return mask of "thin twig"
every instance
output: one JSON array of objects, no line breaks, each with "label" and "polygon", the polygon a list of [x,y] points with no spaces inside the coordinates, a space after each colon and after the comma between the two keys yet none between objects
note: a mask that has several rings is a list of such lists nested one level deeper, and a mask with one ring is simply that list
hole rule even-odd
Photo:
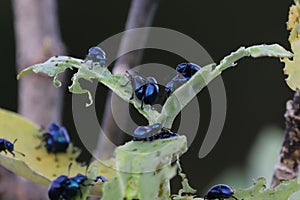
[{"label": "thin twig", "polygon": [[[113,94],[109,92],[106,103],[102,124],[103,130],[105,134],[100,134],[97,150],[97,154],[99,158],[104,159],[111,157],[115,146],[111,144],[108,138],[113,138],[114,141],[121,143],[123,139],[120,135],[121,135],[117,125],[114,120],[111,109],[111,99]],[[158,0],[132,0],[131,6],[127,20],[125,29],[127,30],[140,27],[144,27],[151,26],[153,19],[155,13],[158,5]],[[114,74],[120,73],[119,74],[125,73],[129,68],[137,66],[141,61],[143,53],[143,50],[131,52],[119,58],[116,63],[113,69]],[[137,38],[125,34],[122,39],[119,50],[120,52],[124,51],[130,43],[134,43],[145,44],[147,39],[147,34]],[[118,111],[118,115],[121,116],[120,118],[124,117],[123,125],[126,125],[126,111],[128,108],[128,106],[121,104],[114,104],[114,109]]]},{"label": "thin twig", "polygon": [[[56,6],[56,1],[52,0],[14,0],[13,2],[16,43],[16,55],[17,71],[20,71],[26,67],[45,60],[49,57],[55,55],[64,54],[64,47],[60,35],[57,17]],[[48,125],[51,121],[61,121],[62,101],[62,89],[54,88],[51,78],[41,75],[32,74],[19,81],[19,92],[18,90],[19,100],[18,109],[20,113],[29,119],[40,125]],[[2,168],[1,173],[0,185],[2,189],[7,184],[7,180],[14,182],[5,190],[4,199],[18,199],[22,200],[31,199],[47,199],[47,188],[31,182],[11,173],[6,173]],[[11,194],[17,194],[14,196],[8,196]]]}]

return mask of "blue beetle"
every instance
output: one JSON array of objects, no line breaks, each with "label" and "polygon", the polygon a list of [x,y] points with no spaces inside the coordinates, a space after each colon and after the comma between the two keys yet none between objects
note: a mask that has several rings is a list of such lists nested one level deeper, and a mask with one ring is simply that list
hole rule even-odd
[{"label": "blue beetle", "polygon": [[39,148],[44,144],[45,147],[48,153],[54,153],[55,155],[55,160],[57,160],[56,153],[65,152],[66,152],[70,142],[70,138],[66,129],[62,126],[56,123],[51,123],[49,126],[49,132],[43,133],[42,137],[42,141],[40,145],[35,148]]},{"label": "blue beetle", "polygon": [[[77,174],[76,176],[69,178],[68,176],[62,175],[58,177],[54,180],[51,183],[48,189],[48,195],[50,200],[62,200],[60,199],[70,200],[75,197],[78,193],[79,192],[81,198],[82,196],[81,187],[84,186],[93,186],[93,184],[85,184],[86,180],[87,182],[88,180],[87,176],[81,174]],[[103,182],[107,181],[105,177],[101,176],[97,176],[95,180],[92,181],[96,182],[100,179]]]},{"label": "blue beetle", "polygon": [[[147,77],[146,79],[141,76],[135,75],[137,76],[132,76],[127,70],[126,72],[127,76],[129,79],[132,85],[133,90],[130,99],[131,101],[134,97],[134,95],[142,102],[141,105],[141,109],[143,109],[144,102],[146,104],[148,104],[153,105],[158,97],[159,89],[156,79],[153,77]],[[122,86],[125,86],[129,83],[126,84]]]},{"label": "blue beetle", "polygon": [[25,157],[26,156],[22,153],[14,150],[14,145],[17,140],[16,138],[13,142],[12,144],[10,141],[9,141],[5,139],[1,138],[0,139],[0,152],[4,151],[6,155],[7,153],[7,151],[13,155],[14,158],[15,156],[14,151]]},{"label": "blue beetle", "polygon": [[236,200],[238,200],[237,198],[233,196],[234,192],[232,188],[229,186],[225,184],[217,184],[210,188],[204,198],[206,200],[216,200],[214,199],[222,200],[226,199],[233,198]]},{"label": "blue beetle", "polygon": [[88,51],[88,53],[85,59],[85,62],[91,60],[92,62],[91,67],[88,69],[93,69],[93,65],[95,64],[99,64],[101,67],[105,67],[106,63],[106,54],[100,47],[96,46],[95,47],[91,47]]},{"label": "blue beetle", "polygon": [[178,65],[177,65],[176,69],[177,73],[177,75],[166,85],[165,92],[166,97],[168,97],[178,88],[190,79],[195,73],[201,69],[201,67],[193,63],[182,63]]},{"label": "blue beetle", "polygon": [[[66,200],[70,200],[74,198],[78,193],[78,191],[81,198],[82,196],[82,190],[81,192],[82,187],[87,186],[93,186],[93,184],[86,184],[87,181],[91,181],[87,178],[87,176],[81,174],[77,174],[77,175],[73,177],[69,177],[65,175],[62,175],[56,178],[56,179],[52,181],[48,189],[48,195],[50,200],[62,200],[62,199]],[[96,182],[100,179],[102,182],[106,182],[107,180],[106,178],[102,176],[97,176],[94,181],[93,179],[92,181]],[[72,162],[69,166],[69,171],[71,170],[70,169]]]},{"label": "blue beetle", "polygon": [[182,63],[178,65],[177,64],[176,71],[182,75],[188,80],[198,71],[202,68],[196,64],[192,63]]},{"label": "blue beetle", "polygon": [[140,126],[135,129],[133,136],[133,141],[152,141],[158,139],[163,139],[177,136],[177,134],[172,132],[169,130],[165,128],[159,123],[155,123],[155,124],[147,126]]}]

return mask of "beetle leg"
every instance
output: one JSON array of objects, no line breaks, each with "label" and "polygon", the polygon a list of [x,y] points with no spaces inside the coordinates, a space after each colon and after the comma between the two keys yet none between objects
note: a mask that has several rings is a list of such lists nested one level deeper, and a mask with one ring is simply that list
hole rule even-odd
[{"label": "beetle leg", "polygon": [[167,99],[172,93],[172,90],[168,87],[164,90],[166,91],[165,97],[166,96]]},{"label": "beetle leg", "polygon": [[234,198],[235,200],[239,200],[234,196],[231,197]]},{"label": "beetle leg", "polygon": [[121,87],[125,87],[129,84],[130,80],[129,79],[126,83],[121,85]]},{"label": "beetle leg", "polygon": [[14,158],[15,156],[15,155],[12,151],[8,151],[13,155]]},{"label": "beetle leg", "polygon": [[141,108],[143,111],[144,107],[144,97],[143,95],[141,102]]},{"label": "beetle leg", "polygon": [[76,147],[77,146],[72,145],[72,152],[73,154],[80,151],[80,148]]},{"label": "beetle leg", "polygon": [[126,70],[125,75],[128,79],[127,83],[126,83],[120,86],[122,87],[126,87],[129,83],[130,82],[132,81],[132,75],[128,72],[130,71],[127,71]]},{"label": "beetle leg", "polygon": [[89,70],[93,70],[94,65],[93,67],[94,64],[94,61],[92,60],[91,64],[88,68]]},{"label": "beetle leg", "polygon": [[55,157],[54,161],[57,162],[58,162],[57,154],[55,153],[54,152],[54,157]]},{"label": "beetle leg", "polygon": [[94,184],[80,184],[85,187],[90,186],[94,186]]},{"label": "beetle leg", "polygon": [[132,100],[134,97],[134,91],[133,91],[131,96],[129,100]]},{"label": "beetle leg", "polygon": [[80,197],[81,200],[83,195],[81,189],[79,189]]},{"label": "beetle leg", "polygon": [[43,145],[44,141],[43,139],[39,145],[34,148],[36,149],[40,149]]}]

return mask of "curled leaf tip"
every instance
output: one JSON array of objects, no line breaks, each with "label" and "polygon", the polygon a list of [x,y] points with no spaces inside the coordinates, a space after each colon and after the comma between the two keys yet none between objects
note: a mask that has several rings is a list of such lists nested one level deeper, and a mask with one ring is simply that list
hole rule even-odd
[{"label": "curled leaf tip", "polygon": [[89,102],[84,105],[87,107],[88,107],[92,105],[93,103],[93,98],[92,94],[88,91],[87,92],[89,100]]}]

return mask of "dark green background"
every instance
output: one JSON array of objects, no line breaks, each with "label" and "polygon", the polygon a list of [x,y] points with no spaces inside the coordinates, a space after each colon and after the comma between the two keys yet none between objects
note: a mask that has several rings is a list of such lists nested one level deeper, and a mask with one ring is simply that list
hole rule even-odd
[{"label": "dark green background", "polygon": [[[238,63],[238,67],[226,71],[222,76],[225,83],[228,104],[226,122],[220,139],[211,153],[203,159],[198,159],[198,152],[208,125],[210,104],[206,89],[199,96],[201,111],[201,118],[199,134],[188,153],[183,156],[183,169],[187,171],[192,184],[201,190],[204,185],[216,175],[229,166],[244,166],[248,150],[258,131],[267,125],[274,125],[284,128],[284,120],[283,115],[285,108],[285,101],[292,97],[293,93],[284,82],[285,77],[282,72],[283,64],[276,59],[266,58],[255,59],[245,58]],[[196,1],[162,0],[155,17],[153,26],[168,28],[176,30],[186,34],[196,40],[209,52],[213,59],[217,62],[226,55],[243,45],[247,46],[255,44],[268,43],[278,43],[289,49],[287,38],[286,24],[288,13],[288,9],[293,1],[262,1],[258,0],[248,1],[233,0],[224,2],[212,1]],[[85,57],[88,48],[123,30],[130,4],[129,0],[117,0],[104,1],[92,0],[88,1],[70,0],[60,0],[59,5],[59,13],[62,36],[70,55],[76,57]],[[15,65],[15,57],[13,21],[11,1],[7,0],[0,0],[0,35],[1,75],[0,83],[1,91],[0,106],[10,110],[17,111],[17,85]],[[179,57],[161,51],[146,51],[143,63],[154,62],[175,66],[182,61]],[[75,131],[72,119],[70,94],[66,92],[64,119],[65,123],[71,131]],[[98,99],[97,104],[104,104]]]}]

